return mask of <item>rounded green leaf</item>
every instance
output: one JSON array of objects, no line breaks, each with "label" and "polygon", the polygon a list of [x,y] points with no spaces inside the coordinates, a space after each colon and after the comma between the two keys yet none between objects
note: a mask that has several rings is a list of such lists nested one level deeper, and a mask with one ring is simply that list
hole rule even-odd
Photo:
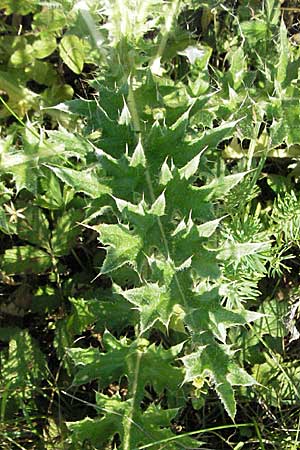
[{"label": "rounded green leaf", "polygon": [[78,36],[69,34],[64,36],[61,40],[59,45],[59,49],[60,55],[64,63],[75,73],[80,74],[83,68],[85,52],[84,51],[84,43]]},{"label": "rounded green leaf", "polygon": [[42,31],[52,32],[56,31],[61,32],[62,29],[67,26],[67,16],[65,11],[61,9],[57,8],[43,8],[40,12],[36,13],[33,18],[32,27],[33,30]]},{"label": "rounded green leaf", "polygon": [[52,35],[46,34],[42,35],[41,34],[41,39],[36,40],[33,44],[33,56],[36,58],[40,59],[45,58],[50,55],[54,52],[57,46],[56,38]]},{"label": "rounded green leaf", "polygon": [[30,64],[34,61],[33,50],[32,46],[28,44],[27,43],[24,47],[20,48],[19,48],[12,53],[9,62],[9,66],[18,68],[25,67]]}]

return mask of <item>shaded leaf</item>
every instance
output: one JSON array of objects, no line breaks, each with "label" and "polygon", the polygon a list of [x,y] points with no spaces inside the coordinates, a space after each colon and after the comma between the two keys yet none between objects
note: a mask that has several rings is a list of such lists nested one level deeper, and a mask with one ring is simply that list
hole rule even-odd
[{"label": "shaded leaf", "polygon": [[25,398],[30,399],[37,387],[42,381],[46,375],[46,363],[45,358],[34,339],[29,334],[27,331],[18,331],[16,330],[10,337],[8,352],[7,357],[3,357],[0,377],[2,384],[10,383],[10,396],[13,395],[20,398],[20,401]]},{"label": "shaded leaf", "polygon": [[1,269],[8,275],[38,273],[36,274],[42,273],[48,270],[52,265],[52,260],[49,254],[32,246],[28,245],[29,246],[23,246],[15,247],[6,250],[4,254],[0,258],[0,265]]},{"label": "shaded leaf", "polygon": [[45,215],[39,207],[29,206],[23,211],[24,219],[18,221],[16,231],[20,238],[27,241],[32,244],[35,244],[50,251],[50,236],[49,223]]},{"label": "shaded leaf", "polygon": [[81,232],[81,228],[80,223],[83,217],[82,212],[78,209],[73,209],[66,212],[57,219],[56,225],[52,233],[51,244],[51,248],[54,255],[59,257],[68,254],[72,248],[76,245],[76,241]]}]

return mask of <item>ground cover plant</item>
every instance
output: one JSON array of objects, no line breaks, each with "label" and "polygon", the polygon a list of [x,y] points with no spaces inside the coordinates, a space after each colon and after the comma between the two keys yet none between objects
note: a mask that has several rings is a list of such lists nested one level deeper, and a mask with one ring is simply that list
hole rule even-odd
[{"label": "ground cover plant", "polygon": [[299,300],[299,81],[298,10],[293,2],[228,1],[158,0],[24,2],[4,1],[2,8],[0,89],[3,104],[0,155],[0,265],[1,275],[0,442],[3,449],[202,449],[299,449],[299,333],[297,327]]}]

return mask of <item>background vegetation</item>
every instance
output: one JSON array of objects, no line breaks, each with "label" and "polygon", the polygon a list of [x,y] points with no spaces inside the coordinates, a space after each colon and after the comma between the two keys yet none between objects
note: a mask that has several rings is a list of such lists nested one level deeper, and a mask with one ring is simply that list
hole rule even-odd
[{"label": "background vegetation", "polygon": [[162,449],[300,449],[300,373],[298,328],[300,219],[299,180],[300,53],[297,2],[270,0],[172,0],[89,0],[27,1],[1,0],[0,28],[0,91],[1,95],[0,190],[0,443],[3,450]]}]

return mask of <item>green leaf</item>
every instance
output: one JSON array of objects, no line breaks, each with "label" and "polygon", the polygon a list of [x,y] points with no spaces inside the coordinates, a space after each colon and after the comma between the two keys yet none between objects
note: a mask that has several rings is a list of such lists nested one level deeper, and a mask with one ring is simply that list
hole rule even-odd
[{"label": "green leaf", "polygon": [[193,176],[197,172],[202,152],[201,152],[197,155],[183,167],[178,171],[180,175],[181,178],[185,178],[187,180]]},{"label": "green leaf", "polygon": [[101,274],[106,274],[128,263],[135,265],[136,259],[143,246],[143,242],[140,236],[136,235],[129,230],[129,228],[123,225],[115,224],[112,225],[104,224],[92,227],[100,234],[100,239],[102,243],[108,246],[106,258],[101,269]]},{"label": "green leaf", "polygon": [[49,170],[46,172],[46,176],[40,179],[41,189],[42,194],[37,194],[35,201],[37,205],[43,208],[51,210],[56,210],[61,208],[64,204],[63,198],[62,194],[59,180],[53,172]]},{"label": "green leaf", "polygon": [[182,358],[186,371],[185,383],[198,379],[205,379],[207,376],[214,386],[228,414],[233,421],[236,413],[236,404],[233,389],[226,377],[228,373],[229,357],[224,348],[213,344],[207,347],[201,347],[195,352]]},{"label": "green leaf", "polygon": [[269,242],[247,242],[243,243],[235,242],[226,242],[219,252],[217,258],[221,260],[229,260],[233,265],[237,266],[243,259],[253,255],[255,257],[261,253],[263,258],[263,252],[270,251],[272,242],[268,241]]},{"label": "green leaf", "polygon": [[195,382],[199,383],[199,379],[205,381],[206,377],[212,383],[230,417],[233,421],[236,413],[236,403],[233,390],[232,385],[237,384],[247,386],[256,384],[255,380],[247,374],[233,362],[231,353],[228,346],[220,345],[215,342],[211,342],[207,345],[201,346],[194,352],[181,358],[186,369],[185,382]]},{"label": "green leaf", "polygon": [[8,235],[12,234],[14,232],[15,228],[9,221],[7,215],[5,211],[1,206],[0,209],[0,230],[4,233]]},{"label": "green leaf", "polygon": [[101,182],[101,178],[97,174],[96,170],[83,170],[79,171],[64,167],[53,166],[45,164],[45,168],[46,167],[55,173],[56,176],[62,181],[75,190],[75,192],[82,192],[91,197],[92,198],[97,198],[103,195],[111,192],[110,188]]},{"label": "green leaf", "polygon": [[281,352],[283,348],[282,345],[284,337],[291,333],[292,335],[297,332],[294,317],[289,322],[289,305],[285,300],[281,301],[277,299],[265,299],[259,307],[258,312],[262,314],[262,317],[254,323],[249,331],[242,330],[241,336],[241,340],[237,341],[245,348],[247,360],[256,362],[256,356],[257,346],[260,342],[261,337],[264,337],[264,339],[272,349]]},{"label": "green leaf", "polygon": [[71,69],[74,73],[79,74],[81,73],[83,68],[85,56],[85,52],[84,43],[82,39],[75,35],[71,34],[64,35],[59,44],[59,50],[60,56],[65,64]]},{"label": "green leaf", "polygon": [[46,32],[59,32],[63,29],[68,25],[67,21],[67,17],[65,9],[61,8],[52,8],[43,8],[34,15],[32,25],[32,29],[36,31],[39,30]]},{"label": "green leaf", "polygon": [[222,216],[221,218],[215,219],[216,220],[206,222],[196,227],[199,234],[199,237],[202,237],[207,238],[212,236],[216,230],[220,223],[223,218]]},{"label": "green leaf", "polygon": [[277,25],[279,19],[281,15],[281,11],[280,4],[275,0],[266,0],[264,9],[267,17],[267,22],[268,22],[272,24]]},{"label": "green leaf", "polygon": [[29,246],[23,246],[15,247],[6,250],[4,254],[0,258],[0,265],[1,269],[8,275],[21,274],[29,274],[34,273],[38,274],[43,273],[49,269],[52,265],[52,260],[49,254],[32,246],[28,245]]},{"label": "green leaf", "polygon": [[224,140],[228,139],[234,135],[237,124],[239,123],[241,119],[229,122],[225,122],[218,127],[213,128],[209,130],[205,131],[201,137],[197,139],[192,143],[197,147],[213,149],[217,148],[218,144]]},{"label": "green leaf", "polygon": [[124,299],[120,296],[114,296],[113,299],[105,298],[99,294],[99,299],[93,298],[79,299],[71,298],[69,299],[73,306],[74,311],[68,316],[66,323],[66,329],[74,335],[80,334],[90,325],[94,324],[95,331],[102,332],[106,329],[111,331],[118,330],[119,333],[125,328],[136,323],[137,318],[136,313]]},{"label": "green leaf", "polygon": [[34,294],[31,299],[30,311],[35,314],[42,314],[53,313],[57,308],[61,306],[61,299],[56,290],[50,284],[45,286],[40,286]]},{"label": "green leaf", "polygon": [[190,182],[184,178],[180,179],[178,172],[173,171],[173,178],[170,180],[165,189],[166,205],[167,214],[171,216],[174,212],[174,204],[178,210],[180,210],[183,217],[187,217],[191,213],[193,218],[201,221],[202,222],[209,220],[213,218],[212,203],[208,203],[209,196],[212,196],[212,190],[208,190],[205,192],[200,188],[192,186]]},{"label": "green leaf", "polygon": [[190,309],[185,316],[185,324],[191,328],[194,332],[201,331],[210,330],[215,337],[222,342],[226,344],[227,333],[227,329],[235,326],[244,325],[249,322],[261,319],[262,315],[261,313],[254,312],[243,309],[235,310],[226,308],[220,305],[217,289],[213,289],[200,296],[194,297],[199,306]]},{"label": "green leaf", "polygon": [[[100,419],[94,419],[86,418],[77,422],[68,422],[67,425],[72,433],[72,440],[73,444],[88,442],[98,450],[102,450],[106,442],[112,439],[117,432],[121,440],[121,449],[129,448],[133,450],[137,450],[142,445],[151,444],[151,449],[158,450],[162,448],[160,443],[154,444],[164,439],[170,439],[176,435],[169,430],[170,423],[177,413],[178,409],[162,409],[158,406],[152,404],[143,412],[136,409],[132,420],[131,417],[132,404],[131,400],[123,401],[118,395],[111,398],[102,394],[97,394],[97,404],[95,407],[100,412],[105,411],[105,416]],[[199,448],[199,442],[187,437],[183,436],[179,443],[186,448]],[[174,443],[172,441],[163,444],[165,450],[174,450]]]},{"label": "green leaf", "polygon": [[252,21],[242,22],[241,25],[241,29],[247,40],[247,41],[250,46],[254,46],[259,42],[261,42],[266,41],[268,32],[267,23],[262,21],[254,20]]},{"label": "green leaf", "polygon": [[160,232],[158,232],[159,223],[157,218],[165,215],[166,201],[164,191],[163,191],[150,207],[143,200],[137,205],[131,203],[115,197],[114,199],[119,210],[122,213],[123,217],[131,223],[139,233],[144,243],[145,251],[147,251],[147,247],[151,245],[150,243],[156,239],[160,239]]},{"label": "green leaf", "polygon": [[247,60],[244,53],[242,46],[241,46],[228,53],[228,57],[230,62],[230,73],[232,76],[232,86],[234,89],[238,89],[241,85],[243,81],[243,79],[247,70]]},{"label": "green leaf", "polygon": [[[280,102],[280,106],[278,109],[278,113],[274,114],[273,122],[270,128],[270,134],[272,141],[273,146],[281,145],[282,142],[286,142],[290,147],[294,144],[298,144],[300,135],[299,128],[297,125],[297,119],[300,113],[300,96],[297,90],[292,98],[285,98]],[[289,150],[287,149],[284,154],[285,155],[289,156]],[[298,153],[297,148],[296,149],[296,153]]]},{"label": "green leaf", "polygon": [[51,244],[52,251],[55,256],[60,257],[68,254],[72,248],[76,245],[77,238],[81,232],[81,228],[80,223],[83,217],[83,213],[78,209],[71,209],[73,210],[66,211],[63,215],[59,217],[57,221],[54,229],[52,233]]},{"label": "green leaf", "polygon": [[52,54],[55,50],[57,46],[55,36],[48,33],[42,33],[39,35],[39,39],[35,40],[32,47],[33,47],[33,56],[36,58],[40,58],[42,59],[47,57]]},{"label": "green leaf", "polygon": [[39,178],[45,176],[40,166],[40,162],[50,160],[54,158],[60,159],[63,155],[64,151],[64,146],[48,142],[41,143],[38,135],[29,123],[28,127],[24,129],[23,136],[23,146],[22,150],[15,151],[11,148],[6,151],[2,158],[0,168],[1,172],[6,172],[12,174],[18,194],[23,188],[35,195],[38,193]]},{"label": "green leaf", "polygon": [[280,33],[279,56],[279,61],[277,66],[277,70],[276,79],[280,85],[283,83],[285,79],[287,74],[287,70],[289,59],[289,43],[287,34],[287,30],[283,19],[282,18],[280,29]]},{"label": "green leaf", "polygon": [[[94,348],[85,349],[73,348],[68,350],[68,354],[77,368],[76,374],[74,380],[74,384],[84,384],[93,380],[98,379],[103,387],[107,386],[111,382],[117,381],[124,375],[128,376],[130,390],[135,389],[131,376],[133,370],[138,370],[135,366],[136,362],[136,358],[140,359],[139,366],[138,391],[134,393],[142,401],[145,386],[151,384],[157,393],[162,393],[165,388],[171,393],[179,388],[183,380],[183,373],[181,369],[171,364],[178,353],[182,350],[183,344],[176,345],[167,350],[160,346],[150,345],[146,339],[137,339],[130,343],[124,338],[118,340],[106,330],[103,337],[103,343],[107,353],[100,353],[98,349]],[[160,368],[160,373],[159,378],[157,375],[157,363]]]},{"label": "green leaf", "polygon": [[68,84],[51,84],[49,88],[45,89],[41,95],[41,96],[46,107],[50,107],[58,102],[60,102],[71,99],[74,95],[74,91],[72,87]]},{"label": "green leaf", "polygon": [[28,332],[23,330],[15,331],[10,338],[7,357],[3,356],[0,379],[3,386],[7,383],[10,383],[10,392],[9,396],[19,397],[20,402],[31,399],[35,392],[38,386],[42,381],[46,375],[46,363],[45,358],[34,339],[30,336]]},{"label": "green leaf", "polygon": [[33,49],[31,45],[27,44],[22,48],[17,49],[11,54],[9,62],[9,66],[20,69],[26,67],[26,66],[31,64],[34,60]]},{"label": "green leaf", "polygon": [[38,10],[39,6],[39,2],[36,0],[23,0],[21,4],[16,0],[3,0],[0,7],[6,10],[6,14],[9,15],[15,13],[25,16]]},{"label": "green leaf", "polygon": [[[9,107],[17,114],[22,118],[23,118],[27,111],[28,111],[32,108],[37,109],[39,104],[39,95],[27,88],[21,83],[16,74],[9,71],[0,71],[0,89],[5,92],[9,96],[8,103]],[[4,117],[10,114],[7,110],[1,108],[0,113],[1,117]]]},{"label": "green leaf", "polygon": [[[57,73],[54,68],[49,62],[45,61],[35,60],[33,64],[28,68],[26,72],[28,77],[41,84],[48,86],[50,86],[59,82],[59,78]],[[56,100],[57,102],[57,97]]]},{"label": "green leaf", "polygon": [[160,173],[159,184],[163,185],[163,186],[167,185],[169,181],[173,178],[172,173],[167,163],[167,157],[166,159],[162,165],[161,168]]},{"label": "green leaf", "polygon": [[249,172],[241,172],[236,174],[226,176],[222,178],[217,178],[207,185],[199,188],[198,191],[202,194],[204,194],[205,201],[221,198],[225,195],[239,183],[245,176]]},{"label": "green leaf", "polygon": [[172,315],[176,315],[177,311],[177,305],[180,299],[176,298],[169,288],[166,286],[160,286],[157,284],[151,284],[149,283],[139,288],[131,289],[119,292],[131,303],[139,309],[140,313],[141,333],[143,333],[150,329],[158,320],[168,329]]},{"label": "green leaf", "polygon": [[[97,403],[96,408],[103,414],[103,418],[92,421],[88,419],[74,423],[68,423],[68,426],[74,434],[74,439],[81,441],[87,439],[91,441],[98,449],[103,448],[103,442],[113,437],[115,433],[119,433],[123,448],[134,448],[149,441],[157,450],[161,447],[156,446],[154,441],[174,436],[168,428],[171,420],[177,412],[177,409],[171,410],[166,409],[162,410],[154,405],[142,412],[140,404],[144,396],[144,387],[150,384],[159,395],[166,390],[165,394],[172,396],[174,392],[178,392],[183,379],[182,369],[171,365],[174,359],[182,349],[183,344],[179,344],[166,350],[154,344],[150,345],[148,341],[140,338],[131,342],[123,338],[119,341],[110,333],[105,332],[103,338],[106,353],[101,353],[96,349],[71,349],[67,352],[78,368],[74,383],[82,384],[94,379],[99,379],[102,386],[106,386],[114,380],[118,380],[123,376],[128,377],[129,387],[128,394],[134,396],[123,402],[116,394],[112,399],[102,394],[96,394]],[[182,442],[194,448],[195,443],[192,439],[183,438]],[[158,364],[160,368],[160,377],[156,376]],[[174,447],[170,444],[165,447],[171,450]]]},{"label": "green leaf", "polygon": [[30,243],[46,249],[46,250],[50,250],[50,236],[49,223],[45,215],[40,208],[33,206],[28,206],[23,212],[24,219],[19,219],[17,225],[17,233],[20,238]]},{"label": "green leaf", "polygon": [[166,204],[164,192],[162,192],[162,193],[155,201],[152,205],[150,210],[149,213],[150,214],[159,217],[165,215],[165,208]]},{"label": "green leaf", "polygon": [[133,153],[131,158],[130,165],[132,167],[136,167],[140,165],[143,167],[146,167],[146,159],[143,147],[141,142],[140,139]]},{"label": "green leaf", "polygon": [[[300,385],[299,381],[300,369],[299,360],[295,359],[291,362],[284,362],[281,357],[277,355],[276,359],[272,359],[268,354],[264,353],[266,359],[266,363],[254,365],[253,374],[260,384],[257,388],[257,390],[263,399],[275,408],[282,408],[282,405],[287,405],[291,406],[299,403],[300,391]],[[268,389],[265,388],[266,385]]]},{"label": "green leaf", "polygon": [[16,186],[17,194],[23,189],[25,189],[33,194],[37,194],[39,172],[38,168],[34,166],[30,163],[26,163],[17,165],[10,170],[10,173],[12,173]]},{"label": "green leaf", "polygon": [[[288,331],[287,326],[288,318],[289,306],[285,300],[279,302],[278,299],[266,299],[260,306],[258,311],[263,315],[261,319],[256,322],[253,326],[253,334],[255,335],[262,336],[268,334],[273,337],[283,339],[287,335]],[[249,332],[250,336],[252,335],[252,332]],[[286,318],[286,321],[283,319]]]}]

